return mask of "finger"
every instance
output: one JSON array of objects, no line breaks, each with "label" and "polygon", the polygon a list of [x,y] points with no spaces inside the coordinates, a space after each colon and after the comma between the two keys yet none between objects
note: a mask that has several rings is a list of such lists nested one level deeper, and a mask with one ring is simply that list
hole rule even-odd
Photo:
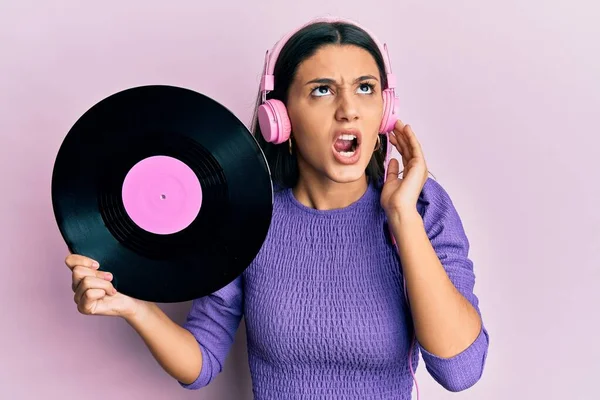
[{"label": "finger", "polygon": [[112,280],[113,276],[110,272],[93,270],[87,267],[81,266],[77,266],[73,268],[72,281],[72,290],[75,292],[81,281],[81,280],[87,276],[100,278],[108,281]]},{"label": "finger", "polygon": [[395,135],[391,134],[390,136],[389,134],[390,139],[390,143],[392,143],[396,148],[402,157],[402,162],[404,166],[406,166],[408,161],[408,157],[406,155],[406,150],[399,140]]},{"label": "finger", "polygon": [[410,143],[406,134],[407,129],[408,125],[405,125],[404,129],[397,135],[397,138],[405,152],[407,159],[411,160],[414,156]]},{"label": "finger", "polygon": [[394,132],[401,131],[404,129],[405,125],[402,120],[398,119],[396,122],[393,130]]},{"label": "finger", "polygon": [[396,158],[392,158],[389,163],[388,166],[386,177],[386,179],[394,179],[398,177],[399,171],[399,163],[397,159]]},{"label": "finger", "polygon": [[97,269],[99,268],[99,263],[95,260],[91,259],[91,258],[76,254],[69,254],[65,260],[65,264],[71,269],[78,265],[90,268]]},{"label": "finger", "polygon": [[406,151],[406,150],[403,144],[400,140],[398,136],[394,134],[390,134],[389,137],[391,143],[396,147],[398,151],[401,155],[405,155]]},{"label": "finger", "polygon": [[405,135],[408,142],[410,146],[412,152],[415,157],[423,158],[423,154],[421,145],[416,136],[416,135],[409,124],[406,128],[405,131]]},{"label": "finger", "polygon": [[[400,120],[398,120],[395,125],[393,132],[392,132],[394,136],[398,139],[400,139],[404,130],[406,126],[407,125]],[[404,145],[404,142],[398,142],[402,147],[404,152],[408,151]]]},{"label": "finger", "polygon": [[117,293],[115,293],[107,294],[107,291],[105,289],[94,288],[88,289],[80,293],[76,291],[76,295],[74,297],[74,301],[79,307],[83,303],[87,303],[103,299],[108,296],[112,296]]},{"label": "finger", "polygon": [[75,292],[74,299],[75,303],[79,304],[83,295],[87,290],[94,289],[101,289],[108,295],[113,295],[117,293],[111,282],[95,277],[87,276],[82,279]]},{"label": "finger", "polygon": [[83,295],[79,303],[77,303],[77,308],[80,313],[85,314],[94,314],[97,310],[98,301],[105,297],[106,295],[105,291],[101,289],[88,289]]},{"label": "finger", "polygon": [[106,295],[106,291],[102,289],[88,289],[82,294],[81,298],[80,303],[87,303],[91,302],[96,301],[105,297]]}]

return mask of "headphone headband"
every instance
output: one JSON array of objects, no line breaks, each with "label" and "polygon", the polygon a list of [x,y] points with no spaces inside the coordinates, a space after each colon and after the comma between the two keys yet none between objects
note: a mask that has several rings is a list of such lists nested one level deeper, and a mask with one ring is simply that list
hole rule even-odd
[{"label": "headphone headband", "polygon": [[296,33],[307,26],[315,23],[324,22],[342,22],[351,24],[364,30],[371,37],[378,47],[382,55],[385,67],[387,78],[387,89],[394,89],[396,86],[396,80],[391,68],[391,63],[386,43],[382,44],[373,34],[353,20],[339,17],[318,17],[308,22],[293,30],[280,39],[271,50],[266,52],[264,70],[260,86],[263,103],[266,97],[266,92],[274,90],[274,79],[273,70],[279,55],[282,49],[289,39]]}]

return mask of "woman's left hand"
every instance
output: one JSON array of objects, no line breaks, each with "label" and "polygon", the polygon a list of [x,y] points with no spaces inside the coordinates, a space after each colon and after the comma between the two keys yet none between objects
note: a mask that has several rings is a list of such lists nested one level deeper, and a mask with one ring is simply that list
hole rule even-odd
[{"label": "woman's left hand", "polygon": [[383,186],[381,197],[381,204],[388,216],[394,213],[402,213],[416,210],[417,201],[428,176],[428,171],[424,156],[420,144],[410,126],[399,120],[396,123],[393,133],[389,134],[390,143],[396,148],[402,157],[403,169],[403,178],[399,178],[400,167],[397,159],[392,158],[389,163],[387,173],[386,181]]}]

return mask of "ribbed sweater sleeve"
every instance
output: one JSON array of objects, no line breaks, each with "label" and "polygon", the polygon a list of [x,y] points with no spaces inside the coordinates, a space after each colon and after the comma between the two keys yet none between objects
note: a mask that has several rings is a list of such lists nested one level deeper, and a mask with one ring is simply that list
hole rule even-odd
[{"label": "ribbed sweater sleeve", "polygon": [[189,330],[197,340],[202,354],[202,366],[200,374],[194,382],[190,384],[179,382],[181,386],[187,389],[198,389],[207,385],[222,371],[225,360],[230,350],[242,317],[243,307],[242,276],[238,276],[234,281],[211,295],[193,300],[191,308],[183,327]]},{"label": "ribbed sweater sleeve", "polygon": [[[474,273],[473,262],[469,257],[469,242],[457,210],[447,192],[435,180],[429,179],[426,184],[433,186],[435,190],[424,190],[421,199],[423,206],[421,211],[426,231],[434,249],[451,281],[462,295],[472,304],[481,316],[478,299],[474,293],[475,277]],[[489,336],[484,324],[474,342],[465,350],[451,358],[441,358],[429,352],[420,345],[420,350],[427,370],[437,382],[449,391],[461,391],[474,385],[482,375],[489,345]]]}]

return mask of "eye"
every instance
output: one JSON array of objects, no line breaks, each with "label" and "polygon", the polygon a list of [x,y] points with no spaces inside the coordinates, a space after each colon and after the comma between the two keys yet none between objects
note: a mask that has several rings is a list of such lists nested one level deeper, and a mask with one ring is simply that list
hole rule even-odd
[{"label": "eye", "polygon": [[372,94],[374,87],[373,87],[374,85],[370,83],[361,83],[359,87],[359,92],[363,94]]},{"label": "eye", "polygon": [[321,97],[331,93],[329,91],[329,87],[325,86],[319,86],[312,90],[311,94],[314,96]]}]

